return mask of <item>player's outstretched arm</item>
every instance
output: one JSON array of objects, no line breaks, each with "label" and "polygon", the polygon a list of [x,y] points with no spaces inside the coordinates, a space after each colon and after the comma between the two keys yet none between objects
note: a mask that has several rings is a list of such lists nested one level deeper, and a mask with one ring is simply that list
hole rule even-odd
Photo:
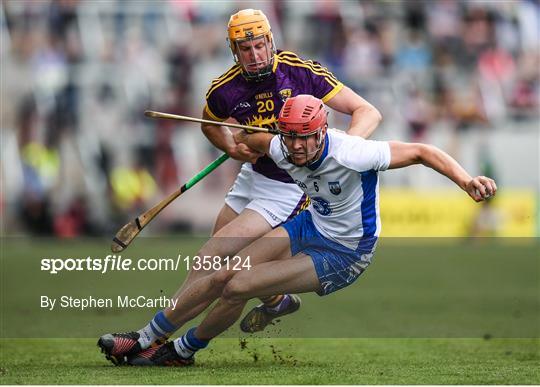
[{"label": "player's outstretched arm", "polygon": [[263,133],[255,133],[249,134],[242,130],[234,134],[234,139],[237,144],[241,144],[246,146],[258,152],[265,154],[269,154],[270,143],[273,137],[273,134]]},{"label": "player's outstretched arm", "polygon": [[389,169],[401,168],[415,164],[422,164],[433,169],[452,180],[461,188],[468,193],[471,198],[477,202],[482,201],[496,194],[497,188],[496,184],[493,179],[483,176],[471,177],[458,162],[445,152],[434,146],[425,144],[390,141],[391,159]]},{"label": "player's outstretched arm", "polygon": [[339,112],[351,115],[351,122],[347,131],[349,135],[359,136],[365,138],[369,138],[382,120],[382,115],[375,107],[348,87],[344,86],[335,96],[326,102],[326,105]]}]

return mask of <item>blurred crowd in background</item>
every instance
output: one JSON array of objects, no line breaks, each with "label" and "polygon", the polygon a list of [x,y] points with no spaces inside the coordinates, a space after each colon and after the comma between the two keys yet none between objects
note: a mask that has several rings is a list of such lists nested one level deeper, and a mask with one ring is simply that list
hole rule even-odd
[{"label": "blurred crowd in background", "polygon": [[[220,154],[204,137],[196,125],[146,119],[142,113],[147,109],[200,117],[205,102],[204,97],[211,80],[225,72],[233,63],[226,39],[226,25],[231,14],[243,8],[260,8],[268,15],[278,47],[318,61],[382,112],[384,121],[373,138],[426,142],[437,142],[461,162],[479,167],[470,173],[507,176],[496,167],[517,161],[514,153],[495,156],[488,146],[463,149],[463,140],[473,132],[481,145],[503,133],[527,133],[530,142],[538,142],[540,80],[539,75],[540,2],[536,0],[496,1],[415,0],[399,1],[273,1],[258,2],[65,0],[5,0],[0,8],[2,88],[1,93],[1,206],[4,232],[26,232],[42,235],[74,236],[107,234],[183,184],[190,176]],[[205,180],[200,200],[216,200],[217,209],[240,164],[229,162]],[[217,212],[209,214],[195,207],[184,222],[175,214],[164,218],[168,228],[189,229],[198,217],[205,217],[205,224],[211,225]],[[525,175],[512,177],[511,184],[537,189],[538,182]],[[334,113],[330,119],[332,126],[346,128],[348,118]],[[414,185],[416,180],[406,175],[387,184]],[[428,185],[444,184],[437,180],[428,180]]]}]

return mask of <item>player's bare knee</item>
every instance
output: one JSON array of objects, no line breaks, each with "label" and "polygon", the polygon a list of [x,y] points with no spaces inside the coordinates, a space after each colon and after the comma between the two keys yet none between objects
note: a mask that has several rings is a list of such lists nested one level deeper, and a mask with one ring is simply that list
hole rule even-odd
[{"label": "player's bare knee", "polygon": [[246,295],[250,291],[252,290],[249,282],[243,278],[241,278],[245,276],[237,275],[230,279],[227,283],[223,290],[221,297],[223,299],[233,302],[244,300]]},{"label": "player's bare knee", "polygon": [[234,274],[235,273],[224,269],[222,269],[213,273],[211,279],[211,284],[213,289],[219,290],[224,289],[227,284],[230,280]]},{"label": "player's bare knee", "polygon": [[193,282],[210,275],[214,273],[216,271],[212,270],[205,270],[202,268],[191,268],[188,275],[188,281]]}]

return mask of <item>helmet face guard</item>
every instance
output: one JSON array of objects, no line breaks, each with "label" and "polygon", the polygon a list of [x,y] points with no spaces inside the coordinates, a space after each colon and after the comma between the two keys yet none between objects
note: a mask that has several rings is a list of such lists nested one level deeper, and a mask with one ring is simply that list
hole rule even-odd
[{"label": "helmet face guard", "polygon": [[[275,51],[273,40],[266,35],[261,35],[254,37],[249,37],[239,40],[229,41],[234,61],[243,67],[242,75],[248,80],[252,80],[256,81],[264,79],[272,73],[272,69]],[[264,44],[265,55],[267,59],[263,61],[257,61],[257,56],[255,50],[255,46],[260,42]],[[240,51],[248,46],[251,53],[250,57],[253,58],[253,61],[242,61]]]},{"label": "helmet face guard", "polygon": [[[298,95],[287,99],[280,112],[278,121],[281,149],[284,156],[288,161],[298,166],[308,166],[317,161],[321,149],[324,143],[324,136],[327,126],[327,113],[321,100],[310,95]],[[303,148],[304,152],[299,153],[289,151],[294,145],[295,141],[301,141],[305,141]],[[316,136],[315,150],[308,150],[308,139],[313,136]],[[299,158],[304,158],[305,162],[300,162],[294,161]],[[289,141],[289,147],[286,145]]]},{"label": "helmet face guard", "polygon": [[[327,126],[318,129],[315,133],[303,135],[299,135],[288,133],[286,134],[280,131],[279,135],[280,139],[281,150],[287,161],[297,166],[308,166],[314,163],[318,160],[318,155],[324,143],[324,137],[323,133]],[[294,141],[304,141],[304,147],[305,151],[301,152],[290,152],[286,144],[287,138],[294,143]],[[308,152],[308,138],[315,135],[316,135],[316,146],[314,150]],[[295,161],[297,156],[301,156],[306,161],[302,162]]]},{"label": "helmet face guard", "polygon": [[[235,63],[241,65],[243,70],[242,74],[248,80],[253,80],[258,81],[264,79],[272,73],[272,69],[274,58],[276,51],[270,26],[268,20],[262,11],[251,9],[244,9],[231,16],[228,25],[228,40],[230,49]],[[264,44],[264,50],[266,59],[263,61],[257,61],[256,51],[261,50],[261,47],[257,47],[260,43]],[[241,54],[247,49],[250,50],[249,57],[253,59],[249,61],[245,60],[246,56]]]}]

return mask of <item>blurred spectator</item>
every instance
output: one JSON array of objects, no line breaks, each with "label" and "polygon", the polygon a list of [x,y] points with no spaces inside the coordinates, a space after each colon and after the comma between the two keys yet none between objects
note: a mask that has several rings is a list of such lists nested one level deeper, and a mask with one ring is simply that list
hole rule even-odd
[{"label": "blurred spectator", "polygon": [[439,112],[441,116],[447,118],[458,131],[466,130],[478,124],[482,125],[486,123],[486,118],[481,99],[480,93],[476,85],[464,82],[457,87],[453,85],[440,85]]},{"label": "blurred spectator", "polygon": [[479,83],[487,119],[488,118],[491,122],[496,122],[506,118],[506,103],[515,71],[515,64],[513,59],[510,54],[493,43],[481,53],[478,60]]},{"label": "blurred spectator", "polygon": [[430,102],[426,98],[423,92],[416,87],[413,87],[408,93],[403,108],[406,121],[408,126],[409,136],[408,140],[412,142],[425,142],[426,131],[428,130],[433,119],[433,113]]},{"label": "blurred spectator", "polygon": [[402,72],[406,74],[411,74],[420,77],[427,75],[427,71],[431,65],[432,57],[430,48],[420,32],[416,30],[410,30],[407,34],[405,42],[403,44],[396,54],[396,71]]},{"label": "blurred spectator", "polygon": [[461,3],[454,0],[441,0],[439,1],[431,1],[427,3],[427,30],[435,48],[443,48],[454,56],[460,52],[461,48],[461,39],[460,35],[461,21]]},{"label": "blurred spectator", "polygon": [[49,26],[50,36],[53,41],[62,46],[62,50],[66,53],[67,60],[71,63],[75,63],[80,60],[82,56],[80,38],[78,28],[78,12],[79,0],[53,0],[50,5],[49,16],[48,22]]},{"label": "blurred spectator", "polygon": [[339,9],[340,5],[339,2],[326,2],[322,1],[313,3],[314,9],[314,14],[310,16],[310,20],[307,24],[311,27],[307,33],[310,38],[311,47],[307,48],[324,62],[330,65],[339,65],[343,54],[343,50],[346,43],[346,39],[344,33],[343,21]]},{"label": "blurred spectator", "polygon": [[138,214],[146,210],[149,199],[153,198],[158,189],[155,180],[149,172],[148,163],[149,159],[146,157],[147,151],[139,147],[136,161],[133,167],[118,167],[114,168],[111,174],[111,187],[115,205],[123,211],[132,214]]},{"label": "blurred spectator", "polygon": [[534,51],[522,53],[519,58],[516,78],[512,86],[509,98],[509,103],[512,110],[511,116],[515,119],[521,121],[526,120],[537,121],[540,104],[540,73],[538,70],[540,67],[540,57],[539,53]]},{"label": "blurred spectator", "polygon": [[376,34],[363,28],[357,28],[349,32],[347,40],[347,44],[344,49],[343,62],[346,82],[356,89],[362,90],[362,86],[365,80],[368,80],[379,75],[381,70],[382,55],[379,43]]},{"label": "blurred spectator", "polygon": [[20,218],[27,229],[31,232],[39,234],[49,234],[53,232],[52,224],[51,205],[49,196],[59,174],[60,162],[58,153],[56,149],[47,147],[38,142],[38,118],[34,98],[27,97],[21,101],[18,113],[18,137],[23,175],[23,186],[19,204]]},{"label": "blurred spectator", "polygon": [[87,207],[87,202],[84,197],[78,197],[73,200],[65,211],[57,215],[54,220],[54,231],[56,236],[64,238],[71,238],[83,235],[95,235],[96,231],[89,221],[88,216],[89,209]]},{"label": "blurred spectator", "polygon": [[425,2],[421,0],[410,0],[403,3],[405,14],[405,18],[404,22],[406,29],[413,30],[411,31],[421,32],[425,30],[426,18],[425,10],[424,8]]},{"label": "blurred spectator", "polygon": [[[6,108],[0,109],[3,128],[17,134],[19,149],[14,154],[22,171],[19,195],[1,193],[1,201],[19,212],[26,231],[71,236],[97,232],[98,224],[110,224],[110,218],[121,212],[122,218],[145,208],[153,196],[171,192],[181,181],[220,153],[203,139],[196,128],[183,130],[179,122],[149,120],[141,113],[148,108],[198,117],[204,104],[204,89],[220,60],[233,63],[223,41],[223,22],[234,12],[248,5],[242,3],[173,1],[97,2],[74,0],[5,0],[1,4],[5,21],[1,23],[3,47],[0,62],[5,79],[1,97]],[[264,7],[275,27],[294,33],[280,34],[286,43],[277,45],[319,58],[350,85],[381,108],[384,118],[381,137],[427,141],[434,132],[450,128],[451,143],[460,144],[459,138],[489,126],[494,131],[514,131],[516,122],[532,125],[538,124],[540,101],[540,4],[538,0],[493,1],[423,0],[388,2],[368,0],[359,2],[339,1],[253,3],[252,7]],[[208,195],[224,187],[236,165],[231,162],[205,181]]]},{"label": "blurred spectator", "polygon": [[486,9],[481,7],[478,3],[470,2],[465,14],[463,30],[462,31],[462,37],[464,44],[464,51],[461,57],[465,60],[461,63],[468,67],[474,66],[477,61],[478,56],[493,43],[494,36],[493,23],[493,14]]}]

